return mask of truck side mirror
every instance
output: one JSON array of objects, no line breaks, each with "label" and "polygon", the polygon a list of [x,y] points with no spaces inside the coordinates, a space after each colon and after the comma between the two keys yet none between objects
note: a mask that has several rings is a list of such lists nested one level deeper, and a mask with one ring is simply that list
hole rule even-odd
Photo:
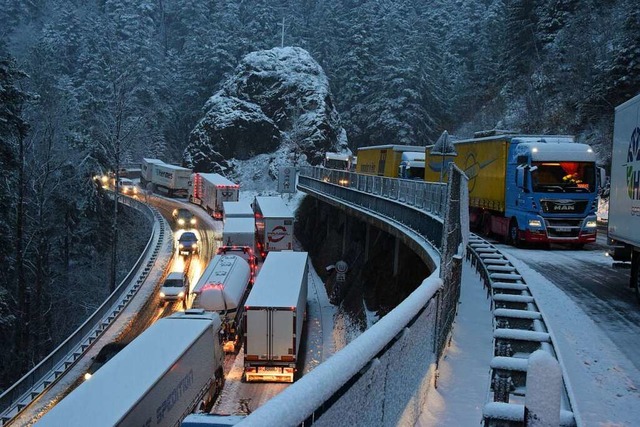
[{"label": "truck side mirror", "polygon": [[521,165],[516,168],[516,186],[526,192],[528,192],[528,167],[525,165]]},{"label": "truck side mirror", "polygon": [[604,168],[600,167],[598,167],[598,176],[599,180],[598,187],[600,188],[604,188],[606,181],[606,173]]}]

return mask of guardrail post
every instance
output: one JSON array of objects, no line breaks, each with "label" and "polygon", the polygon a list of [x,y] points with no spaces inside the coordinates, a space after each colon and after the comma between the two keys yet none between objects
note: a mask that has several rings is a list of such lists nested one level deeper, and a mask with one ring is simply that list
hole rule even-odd
[{"label": "guardrail post", "polygon": [[529,356],[526,380],[526,391],[524,415],[524,423],[525,427],[552,427],[559,426],[560,422],[561,397],[562,383],[562,374],[561,369],[557,360],[544,350],[537,350]]}]

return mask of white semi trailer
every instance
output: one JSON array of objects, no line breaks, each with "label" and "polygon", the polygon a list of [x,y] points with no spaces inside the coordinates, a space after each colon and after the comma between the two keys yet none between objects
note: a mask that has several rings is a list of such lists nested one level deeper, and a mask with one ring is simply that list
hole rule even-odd
[{"label": "white semi trailer", "polygon": [[198,310],[174,313],[176,314],[157,321],[111,359],[92,376],[59,402],[38,421],[39,426],[71,427],[78,426],[174,426],[179,424],[183,418],[194,410],[209,410],[224,381],[223,370],[224,355],[217,338],[221,320],[217,316]]},{"label": "white semi trailer", "polygon": [[153,170],[153,166],[157,164],[163,164],[164,162],[158,159],[144,158],[142,159],[141,168],[140,183],[144,188],[148,183],[152,182]]},{"label": "white semi trailer", "polygon": [[608,236],[623,246],[630,255],[631,265],[630,286],[635,288],[638,299],[640,302],[640,94],[617,107],[615,111],[614,133],[613,137],[610,192],[608,222]]},{"label": "white semi trailer", "polygon": [[229,218],[254,218],[254,212],[252,207],[250,203],[246,201],[230,201],[226,202],[223,202],[224,218],[224,222]]},{"label": "white semi trailer", "polygon": [[162,163],[164,164],[154,164],[153,169],[152,182],[156,188],[157,191],[172,196],[186,197],[188,193],[190,179],[192,172],[190,169],[174,165]]},{"label": "white semi trailer", "polygon": [[222,321],[220,336],[224,352],[234,352],[240,344],[241,331],[240,329],[244,302],[247,296],[248,288],[252,278],[252,270],[248,262],[238,255],[229,254],[227,255],[216,255],[210,262],[194,288],[191,297],[191,307],[217,313]]},{"label": "white semi trailer", "polygon": [[294,218],[293,214],[280,196],[260,196],[255,198],[254,202],[256,235],[256,242],[262,259],[266,258],[266,254],[272,251],[293,250]]},{"label": "white semi trailer", "polygon": [[232,217],[227,219],[224,225],[222,236],[222,243],[226,246],[247,246],[251,248],[255,251],[255,239],[255,222],[253,217],[247,218],[236,218]]},{"label": "white semi trailer", "polygon": [[229,201],[238,201],[239,193],[239,185],[216,173],[194,173],[191,178],[188,195],[189,201],[193,203],[201,206],[212,216],[217,219],[222,219],[224,210],[223,203]]},{"label": "white semi trailer", "polygon": [[303,323],[306,315],[308,268],[307,264],[308,254],[304,252],[282,251],[284,252],[273,252],[268,255],[245,304],[244,329],[244,376],[247,381],[293,382],[297,367]]}]

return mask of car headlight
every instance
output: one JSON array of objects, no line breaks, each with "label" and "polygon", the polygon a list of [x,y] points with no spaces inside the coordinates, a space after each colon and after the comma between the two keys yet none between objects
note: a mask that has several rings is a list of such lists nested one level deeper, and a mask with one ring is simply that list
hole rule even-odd
[{"label": "car headlight", "polygon": [[166,296],[164,292],[160,292],[159,294],[161,298],[164,298]]},{"label": "car headlight", "polygon": [[184,247],[184,246],[181,242],[179,245],[180,250],[181,249],[185,248]]},{"label": "car headlight", "polygon": [[179,225],[183,225],[185,224],[185,220],[183,219],[178,219],[178,223]]},{"label": "car headlight", "polygon": [[586,222],[586,228],[596,228],[597,226],[597,221],[593,220],[590,220]]},{"label": "car headlight", "polygon": [[538,219],[529,219],[528,223],[529,227],[542,227],[541,221]]},{"label": "car headlight", "polygon": [[193,243],[192,246],[192,248],[197,248],[197,243]]},{"label": "car headlight", "polygon": [[190,221],[191,224],[194,225],[196,224],[196,219],[194,218],[193,217]]},{"label": "car headlight", "polygon": [[88,372],[84,374],[84,379],[85,381],[90,379],[92,376],[92,374]]},{"label": "car headlight", "polygon": [[179,292],[178,297],[182,298],[183,296],[184,298],[184,291],[180,291],[182,292]]}]

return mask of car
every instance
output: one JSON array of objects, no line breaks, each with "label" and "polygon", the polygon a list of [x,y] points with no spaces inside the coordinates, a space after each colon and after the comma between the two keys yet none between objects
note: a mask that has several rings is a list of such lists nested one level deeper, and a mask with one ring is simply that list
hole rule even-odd
[{"label": "car", "polygon": [[197,254],[199,250],[197,236],[192,232],[183,232],[178,241],[178,250],[180,255],[184,254],[189,255],[193,254]]},{"label": "car", "polygon": [[182,272],[170,272],[167,276],[162,285],[159,293],[161,305],[168,301],[182,301],[184,306],[186,306],[186,302],[189,286],[188,277]]},{"label": "car", "polygon": [[190,226],[192,227],[197,224],[197,220],[194,214],[190,210],[183,208],[178,208],[173,210],[172,216],[175,224],[179,227],[186,227]]},{"label": "car", "polygon": [[129,342],[111,342],[102,347],[98,354],[92,358],[92,362],[84,376],[84,379],[87,380],[91,378],[95,372],[112,358],[126,346]]},{"label": "car", "polygon": [[137,187],[135,183],[131,180],[127,178],[120,178],[119,181],[119,191],[124,194],[128,195],[132,195],[132,196],[137,194]]}]

